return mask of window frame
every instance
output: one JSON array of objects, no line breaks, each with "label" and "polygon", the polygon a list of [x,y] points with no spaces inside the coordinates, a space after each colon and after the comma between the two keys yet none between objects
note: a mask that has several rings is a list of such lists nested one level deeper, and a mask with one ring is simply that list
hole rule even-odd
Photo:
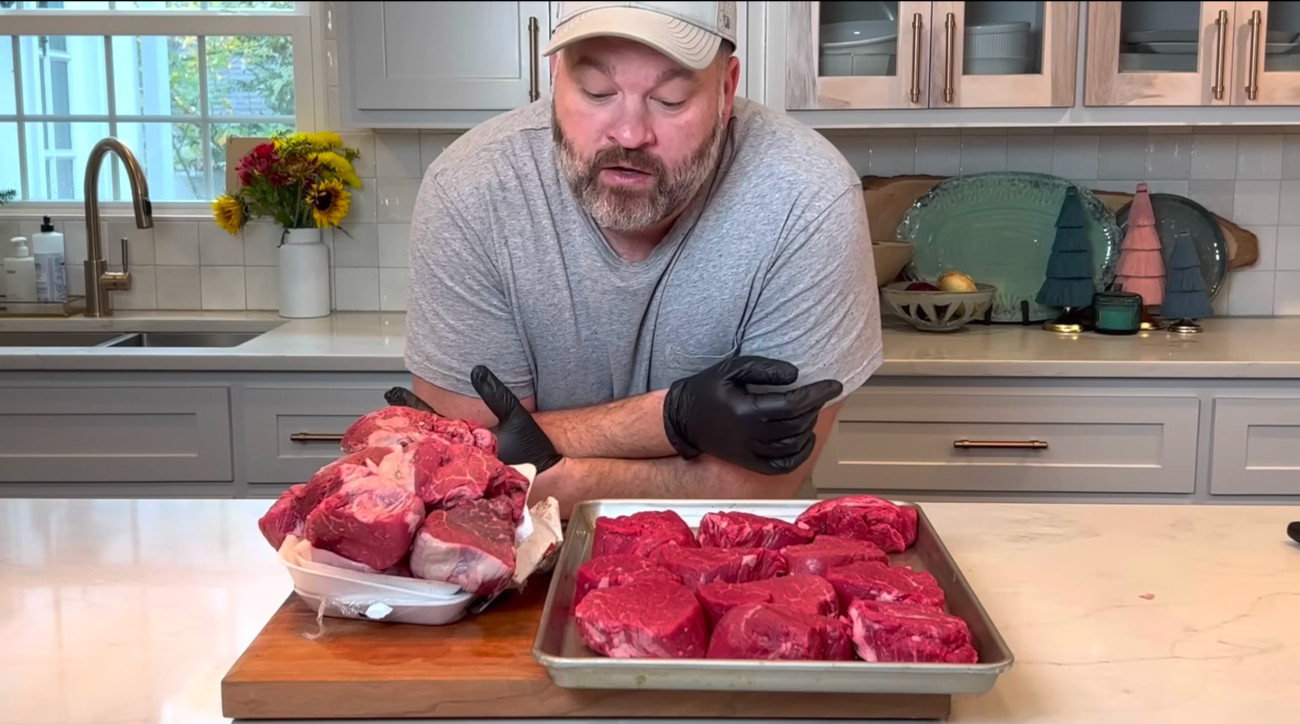
[{"label": "window frame", "polygon": [[[0,10],[5,37],[34,36],[98,36],[107,44],[113,36],[290,36],[293,44],[294,104],[295,130],[316,132],[325,110],[325,83],[319,60],[323,43],[320,7],[322,3],[297,1],[292,11],[147,11],[125,10],[82,11],[58,9],[46,10]],[[27,200],[28,163],[45,160],[29,159],[20,132],[19,153],[20,183],[19,198],[0,207],[0,217],[52,215],[67,216],[83,212],[86,201]],[[26,115],[19,95],[14,114],[0,114],[0,123],[17,122],[22,129],[39,128],[42,123],[64,121],[109,123],[113,120],[134,123],[137,117],[108,114],[59,117]],[[191,217],[211,215],[211,200],[152,202],[154,217]],[[100,212],[109,215],[131,214],[131,202],[109,200],[101,187]],[[16,69],[20,48],[16,41],[11,44]],[[21,93],[22,72],[15,74],[16,93]],[[114,157],[105,160],[121,166]],[[147,120],[167,120],[164,116]]]}]

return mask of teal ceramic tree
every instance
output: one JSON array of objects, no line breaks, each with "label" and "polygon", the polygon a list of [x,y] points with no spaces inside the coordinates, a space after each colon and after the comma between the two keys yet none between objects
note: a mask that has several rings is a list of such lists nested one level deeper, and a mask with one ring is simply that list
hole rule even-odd
[{"label": "teal ceramic tree", "polygon": [[1077,190],[1068,186],[1056,224],[1056,234],[1047,266],[1045,279],[1036,297],[1038,303],[1045,306],[1060,308],[1063,313],[1045,326],[1055,331],[1079,331],[1082,327],[1082,310],[1091,305],[1097,287],[1093,279],[1089,245],[1084,227],[1085,215]]},{"label": "teal ceramic tree", "polygon": [[1172,331],[1182,333],[1194,333],[1202,330],[1195,320],[1213,316],[1213,309],[1190,233],[1181,230],[1176,236],[1166,272],[1166,289],[1160,315],[1167,319],[1177,320],[1168,327]]}]

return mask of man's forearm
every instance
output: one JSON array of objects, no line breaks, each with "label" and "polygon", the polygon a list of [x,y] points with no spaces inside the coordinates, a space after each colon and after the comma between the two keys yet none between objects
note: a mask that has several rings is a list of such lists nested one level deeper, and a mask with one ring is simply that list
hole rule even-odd
[{"label": "man's forearm", "polygon": [[538,413],[533,416],[562,455],[573,458],[602,458],[625,459],[664,458],[677,454],[669,443],[664,429],[663,410],[665,391],[657,391],[596,406]]}]

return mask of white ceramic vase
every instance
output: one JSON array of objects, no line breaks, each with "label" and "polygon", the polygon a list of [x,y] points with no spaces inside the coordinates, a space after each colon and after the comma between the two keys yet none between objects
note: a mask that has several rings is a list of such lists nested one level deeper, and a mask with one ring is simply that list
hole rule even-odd
[{"label": "white ceramic vase", "polygon": [[287,318],[314,318],[328,316],[331,312],[331,293],[329,251],[324,242],[319,228],[287,229],[283,242],[277,251],[279,316]]}]

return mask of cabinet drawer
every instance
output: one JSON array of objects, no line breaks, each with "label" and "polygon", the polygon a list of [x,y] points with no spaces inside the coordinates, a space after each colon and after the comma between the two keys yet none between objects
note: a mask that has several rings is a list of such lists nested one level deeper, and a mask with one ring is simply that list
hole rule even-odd
[{"label": "cabinet drawer", "polygon": [[0,483],[231,482],[233,478],[229,391],[228,387],[83,387],[64,385],[53,387],[0,387]]},{"label": "cabinet drawer", "polygon": [[[305,483],[318,469],[341,456],[340,437],[358,417],[387,405],[382,395],[391,385],[377,385],[370,387],[339,387],[246,388],[244,411],[244,465],[246,480],[251,483]],[[308,437],[304,439],[294,437],[305,433]]]},{"label": "cabinet drawer", "polygon": [[1213,426],[1209,488],[1211,494],[1300,494],[1300,397],[1267,399],[1247,398],[1219,398],[1214,401]]},{"label": "cabinet drawer", "polygon": [[1009,492],[1108,492],[1185,493],[1194,491],[1199,402],[1195,397],[1070,395],[1033,395],[1021,393],[907,392],[864,389],[849,396],[813,477],[818,489],[878,489]]}]

